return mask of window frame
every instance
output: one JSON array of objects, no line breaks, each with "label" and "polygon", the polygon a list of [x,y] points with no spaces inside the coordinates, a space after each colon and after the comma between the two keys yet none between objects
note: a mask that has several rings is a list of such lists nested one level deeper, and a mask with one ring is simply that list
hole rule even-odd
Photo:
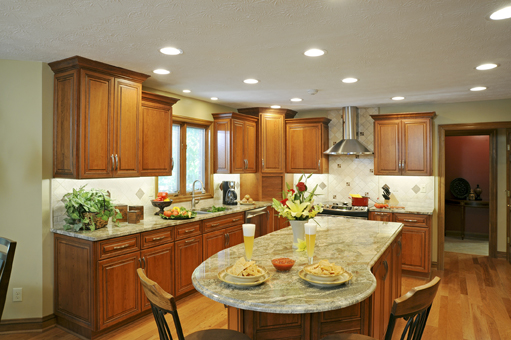
[{"label": "window frame", "polygon": [[[182,116],[173,115],[173,125],[180,124],[180,142],[181,146],[179,147],[180,155],[180,160],[179,169],[174,167],[173,174],[176,170],[180,172],[179,190],[177,194],[169,193],[169,197],[173,200],[173,203],[191,201],[192,192],[186,192],[186,131],[187,127],[192,127],[203,128],[205,131],[205,176],[204,187],[205,193],[203,194],[200,190],[196,190],[195,198],[212,199],[214,195],[212,175],[213,173],[213,166],[212,157],[213,153],[212,142],[212,133],[213,121]],[[156,198],[159,188],[159,179],[158,175],[155,179],[155,196]],[[184,188],[185,192],[181,193]]]}]

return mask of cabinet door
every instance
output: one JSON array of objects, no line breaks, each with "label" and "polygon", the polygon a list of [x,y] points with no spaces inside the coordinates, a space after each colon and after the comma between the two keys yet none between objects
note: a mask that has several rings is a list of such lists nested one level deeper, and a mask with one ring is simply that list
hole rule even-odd
[{"label": "cabinet door", "polygon": [[233,132],[232,141],[232,169],[231,173],[243,173],[245,169],[245,164],[244,150],[245,138],[244,134],[245,126],[245,122],[240,120],[232,119],[232,134]]},{"label": "cabinet door", "polygon": [[156,104],[147,102],[142,102],[142,107],[140,123],[140,174],[143,176],[172,176],[172,114],[171,107]]},{"label": "cabinet door", "polygon": [[[143,267],[148,278],[158,283],[161,288],[170,294],[174,295],[174,244],[170,243],[165,245],[148,249],[141,252],[141,256]],[[141,302],[142,310],[149,309],[151,306],[141,286],[140,288],[142,300]]]},{"label": "cabinet door", "polygon": [[404,225],[403,229],[402,240],[402,268],[406,270],[411,270],[421,272],[429,272],[429,266],[427,252],[429,248],[429,228],[419,227],[412,227]]},{"label": "cabinet door", "polygon": [[192,274],[196,267],[200,265],[202,261],[202,236],[197,236],[179,241],[175,243],[175,257],[176,261],[175,284],[175,291],[176,297],[194,289],[192,282]]},{"label": "cabinet door", "polygon": [[309,173],[317,173],[320,171],[321,163],[321,157],[323,150],[321,150],[322,145],[321,132],[321,126],[314,124],[288,124],[286,128],[286,173],[300,173],[304,172]]},{"label": "cabinet door", "polygon": [[369,211],[369,216],[368,218],[369,220],[387,222],[391,222],[392,220],[392,213],[382,212],[377,212],[371,211],[370,213]]},{"label": "cabinet door", "polygon": [[392,267],[393,273],[393,283],[394,289],[393,287],[392,301],[401,296],[401,289],[402,267],[402,236],[398,236],[398,238],[394,241],[393,248],[393,263]]},{"label": "cabinet door", "polygon": [[99,330],[104,329],[141,312],[140,283],[136,270],[139,268],[139,258],[140,252],[136,252],[130,254],[114,257],[106,260],[98,261],[99,311]]},{"label": "cabinet door", "polygon": [[114,176],[122,177],[139,176],[139,137],[138,133],[139,129],[139,116],[141,104],[141,92],[142,88],[140,84],[120,79],[116,79],[115,86],[115,100],[114,137],[115,149],[114,156],[116,161]]},{"label": "cabinet door", "polygon": [[430,148],[431,144],[430,137],[430,119],[411,119],[402,121],[402,136],[401,145],[402,175],[414,176],[415,175],[432,175],[431,156],[431,152]]},{"label": "cabinet door", "polygon": [[226,247],[226,240],[227,242],[226,234],[226,230],[220,230],[208,233],[203,235],[203,261],[222,250]]},{"label": "cabinet door", "polygon": [[214,168],[215,173],[230,173],[230,152],[231,148],[230,135],[230,119],[220,119],[214,121],[214,146],[215,144],[214,153]]},{"label": "cabinet door", "polygon": [[227,237],[227,243],[226,248],[234,246],[240,244],[244,242],[242,225],[238,225],[238,226],[228,228],[226,231]]},{"label": "cabinet door", "polygon": [[246,165],[244,171],[246,173],[253,173],[257,172],[257,123],[250,121],[245,122],[244,143],[244,158],[246,161]]},{"label": "cabinet door", "polygon": [[374,121],[374,175],[399,175],[401,172],[399,165],[400,165],[400,145],[399,147],[401,132],[401,125],[400,120],[386,120],[382,121]]},{"label": "cabinet door", "polygon": [[95,72],[81,70],[82,83],[81,90],[81,133],[80,148],[81,178],[100,178],[111,177],[115,163],[112,157],[114,155],[113,146],[113,121],[114,117],[113,112],[114,78]]},{"label": "cabinet door", "polygon": [[372,314],[373,314],[371,319],[373,323],[372,328],[372,337],[382,340],[383,338],[383,300],[384,288],[383,279],[385,275],[386,270],[383,264],[383,260],[378,260],[374,266],[372,270],[374,275],[376,279],[376,288],[372,296]]},{"label": "cabinet door", "polygon": [[284,115],[280,114],[261,114],[260,117],[261,139],[260,145],[262,173],[285,173],[285,168],[284,163],[285,159],[284,155],[285,149],[285,145],[284,134],[285,130],[284,125]]}]

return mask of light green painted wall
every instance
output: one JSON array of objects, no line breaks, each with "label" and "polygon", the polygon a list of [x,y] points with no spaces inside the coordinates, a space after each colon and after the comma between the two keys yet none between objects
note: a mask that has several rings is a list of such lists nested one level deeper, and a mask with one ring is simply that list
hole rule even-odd
[{"label": "light green painted wall", "polygon": [[[3,319],[38,318],[52,313],[53,260],[49,218],[50,206],[50,186],[48,178],[48,165],[51,173],[51,163],[47,159],[51,150],[51,122],[46,119],[52,116],[53,78],[47,65],[39,62],[0,60],[0,215],[2,219],[0,226],[0,235],[18,241]],[[23,288],[23,302],[12,302],[12,290],[15,286]]]},{"label": "light green painted wall", "polygon": [[213,120],[212,113],[231,112],[237,112],[237,110],[233,108],[221,105],[211,103],[199,100],[176,94],[155,89],[149,88],[144,87],[143,90],[146,91],[162,95],[180,99],[177,103],[173,105],[173,115],[184,116],[201,119],[208,120]]}]

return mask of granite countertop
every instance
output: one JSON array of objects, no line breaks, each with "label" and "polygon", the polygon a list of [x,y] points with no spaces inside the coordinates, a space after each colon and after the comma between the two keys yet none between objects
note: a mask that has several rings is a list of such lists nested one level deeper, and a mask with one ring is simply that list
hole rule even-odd
[{"label": "granite countertop", "polygon": [[80,231],[64,230],[63,227],[55,227],[51,229],[51,232],[78,238],[92,241],[96,241],[123,236],[154,230],[171,226],[175,226],[230,214],[242,212],[272,205],[271,202],[262,202],[258,201],[251,205],[239,205],[235,206],[231,205],[227,205],[215,204],[216,207],[223,206],[230,210],[214,213],[197,215],[195,218],[182,220],[165,220],[158,216],[154,215],[146,215],[141,223],[133,224],[129,224],[126,222],[119,223],[119,227],[115,226],[111,220],[106,227],[92,231]]},{"label": "granite countertop", "polygon": [[429,215],[433,215],[434,207],[421,205],[411,205],[413,204],[407,205],[405,203],[404,208],[400,209],[379,209],[374,207],[374,206],[369,208],[369,211],[384,212],[397,213],[418,214]]},{"label": "granite countertop", "polygon": [[[192,278],[196,290],[213,300],[241,309],[273,313],[291,313],[295,314],[320,312],[339,309],[358,303],[370,297],[376,287],[376,280],[370,269],[392,242],[403,226],[399,223],[371,221],[354,219],[343,219],[332,217],[316,217],[321,226],[317,232],[315,255],[315,264],[321,259],[327,259],[343,267],[353,274],[353,278],[348,284],[329,288],[318,288],[301,279],[297,274],[307,263],[306,252],[300,252],[292,250],[292,231],[289,227],[255,239],[253,258],[257,264],[266,268],[273,276],[266,282],[259,286],[248,288],[233,287],[217,279],[217,273],[223,269],[234,264],[240,257],[244,256],[244,245],[242,244],[224,250],[212,256],[195,269]],[[289,272],[277,272],[271,264],[271,258],[287,257],[295,259],[296,263]]]}]

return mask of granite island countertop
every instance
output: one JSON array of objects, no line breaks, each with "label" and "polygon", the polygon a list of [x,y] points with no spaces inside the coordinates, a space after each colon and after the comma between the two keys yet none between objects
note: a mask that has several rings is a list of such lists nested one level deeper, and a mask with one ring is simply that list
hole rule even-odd
[{"label": "granite island countertop", "polygon": [[[240,257],[244,256],[244,244],[238,245],[219,252],[202,263],[191,275],[196,290],[215,301],[240,309],[272,313],[290,313],[295,314],[320,312],[339,309],[358,303],[370,297],[376,287],[376,280],[371,272],[371,268],[397,236],[403,227],[401,223],[371,221],[355,219],[344,219],[333,217],[316,217],[321,226],[317,232],[315,255],[315,263],[324,258],[342,266],[353,274],[353,279],[347,284],[329,288],[318,288],[301,279],[297,272],[307,264],[306,252],[300,252],[292,250],[292,231],[290,227],[274,232],[256,239],[254,244],[253,259],[257,264],[266,268],[273,275],[268,281],[259,286],[248,288],[233,287],[217,279],[217,273],[223,269],[234,264]],[[271,264],[271,258],[287,257],[295,259],[296,263],[289,272],[277,272]]]},{"label": "granite island countertop", "polygon": [[63,225],[52,228],[51,232],[64,235],[92,241],[97,241],[144,232],[163,228],[171,226],[175,226],[198,221],[222,216],[247,211],[272,205],[271,202],[258,201],[251,205],[230,205],[214,204],[218,207],[222,206],[227,208],[228,210],[220,212],[207,214],[198,214],[195,218],[180,220],[167,220],[163,219],[159,216],[153,215],[145,215],[144,219],[136,224],[129,224],[126,222],[119,223],[118,227],[113,224],[111,219],[106,227],[92,231],[88,230],[77,231],[67,230],[63,230]]},{"label": "granite island countertop", "polygon": [[375,208],[374,206],[369,208],[369,211],[383,212],[396,213],[417,214],[428,215],[433,215],[434,207],[429,206],[425,205],[418,205],[408,204],[410,205],[404,204],[404,208],[398,209],[383,209]]}]

